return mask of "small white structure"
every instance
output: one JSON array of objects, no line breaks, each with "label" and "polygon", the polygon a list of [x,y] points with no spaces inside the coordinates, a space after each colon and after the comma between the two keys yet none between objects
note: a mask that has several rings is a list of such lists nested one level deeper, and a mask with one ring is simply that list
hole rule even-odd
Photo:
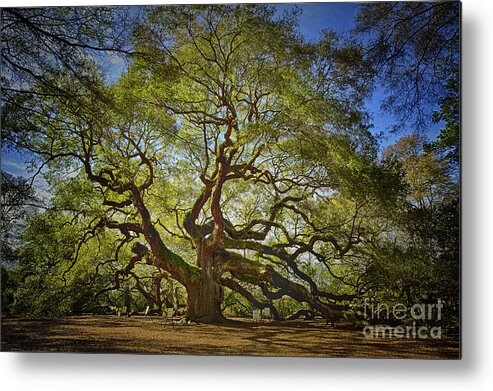
[{"label": "small white structure", "polygon": [[272,318],[271,312],[270,308],[265,308],[262,310],[262,314],[263,318],[270,319]]},{"label": "small white structure", "polygon": [[[167,324],[168,320],[172,322],[171,323],[174,329],[173,315],[174,313],[174,308],[170,307],[169,306],[166,310],[165,315],[166,322]],[[164,316],[164,313],[163,314]]]},{"label": "small white structure", "polygon": [[256,322],[260,322],[261,320],[261,310],[257,309],[254,309],[252,312],[253,321]]}]

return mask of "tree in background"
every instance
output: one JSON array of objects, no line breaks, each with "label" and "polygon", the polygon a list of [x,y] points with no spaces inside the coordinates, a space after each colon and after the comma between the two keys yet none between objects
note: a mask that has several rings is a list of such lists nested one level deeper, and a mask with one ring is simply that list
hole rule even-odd
[{"label": "tree in background", "polygon": [[459,320],[459,283],[460,247],[458,197],[458,185],[450,178],[448,161],[424,150],[427,141],[420,135],[412,135],[403,137],[384,151],[384,158],[397,161],[401,168],[407,188],[407,196],[391,218],[392,228],[388,235],[382,236],[368,246],[370,257],[375,260],[371,264],[369,277],[373,292],[382,302],[404,303],[411,306],[415,303],[433,303],[440,299],[445,304],[444,317],[448,327],[457,327]]},{"label": "tree in background", "polygon": [[18,264],[19,254],[19,247],[21,243],[20,233],[24,227],[26,221],[29,216],[33,214],[33,208],[37,202],[34,191],[30,186],[27,180],[21,177],[16,177],[2,171],[1,176],[1,253],[2,301],[2,308],[8,313],[10,303],[13,301],[18,275],[13,269]]},{"label": "tree in background", "polygon": [[449,79],[446,88],[446,95],[439,100],[439,110],[435,111],[433,117],[434,122],[443,122],[444,126],[436,140],[425,146],[425,149],[432,151],[446,158],[454,171],[458,171],[460,163],[460,93],[459,76],[457,75]]},{"label": "tree in background", "polygon": [[[356,27],[353,32],[365,42],[367,60],[373,65],[379,82],[386,88],[387,96],[382,107],[396,114],[401,122],[397,127],[402,127],[412,122],[414,126],[422,130],[429,126],[432,114],[440,100],[445,100],[451,85],[455,84],[458,94],[458,79],[460,59],[459,45],[460,39],[460,1],[448,1],[446,2],[386,2],[366,4],[359,8]],[[457,94],[454,101],[458,105]]]}]

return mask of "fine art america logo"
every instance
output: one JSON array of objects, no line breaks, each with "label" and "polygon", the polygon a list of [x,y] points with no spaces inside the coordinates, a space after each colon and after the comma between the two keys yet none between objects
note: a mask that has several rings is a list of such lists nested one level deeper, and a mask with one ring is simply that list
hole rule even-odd
[{"label": "fine art america logo", "polygon": [[416,303],[410,307],[400,303],[390,306],[384,303],[375,304],[372,300],[365,299],[363,303],[364,311],[364,318],[371,323],[375,323],[393,320],[404,323],[395,327],[383,324],[371,325],[366,325],[363,330],[364,337],[396,338],[441,339],[442,334],[442,330],[441,326],[432,325],[440,321],[442,316],[443,303],[439,298],[435,304],[426,304]]}]

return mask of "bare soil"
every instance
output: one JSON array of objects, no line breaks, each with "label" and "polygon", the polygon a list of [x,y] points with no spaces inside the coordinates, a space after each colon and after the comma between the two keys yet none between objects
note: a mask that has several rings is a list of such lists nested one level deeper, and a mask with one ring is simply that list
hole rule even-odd
[{"label": "bare soil", "polygon": [[397,358],[437,359],[441,358],[460,359],[459,341],[457,336],[444,336],[441,340],[397,338],[365,338],[362,332],[343,325],[335,327],[326,326],[324,320],[254,323],[244,320],[239,320],[233,324],[220,325],[180,324],[157,317],[134,316],[129,318],[113,316],[98,316],[88,315],[67,317],[59,319],[2,319],[1,344],[1,351],[69,352],[126,353],[210,355],[299,356]]}]

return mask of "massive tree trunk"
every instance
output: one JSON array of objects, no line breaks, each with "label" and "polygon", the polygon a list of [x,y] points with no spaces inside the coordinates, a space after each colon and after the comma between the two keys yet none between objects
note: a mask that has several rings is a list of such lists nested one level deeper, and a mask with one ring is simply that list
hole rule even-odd
[{"label": "massive tree trunk", "polygon": [[221,308],[221,304],[223,297],[222,288],[220,284],[212,278],[204,277],[204,279],[193,284],[187,288],[187,295],[188,293],[187,304],[188,308],[186,318],[191,321],[202,323],[222,323],[226,321],[222,313]]},{"label": "massive tree trunk", "polygon": [[201,275],[194,279],[186,288],[188,296],[187,301],[187,320],[203,323],[222,323],[226,321],[222,313],[221,306],[223,299],[223,288],[219,282],[218,268],[215,262],[214,255],[208,250],[206,245],[203,242],[197,249],[198,263],[202,271]]}]

